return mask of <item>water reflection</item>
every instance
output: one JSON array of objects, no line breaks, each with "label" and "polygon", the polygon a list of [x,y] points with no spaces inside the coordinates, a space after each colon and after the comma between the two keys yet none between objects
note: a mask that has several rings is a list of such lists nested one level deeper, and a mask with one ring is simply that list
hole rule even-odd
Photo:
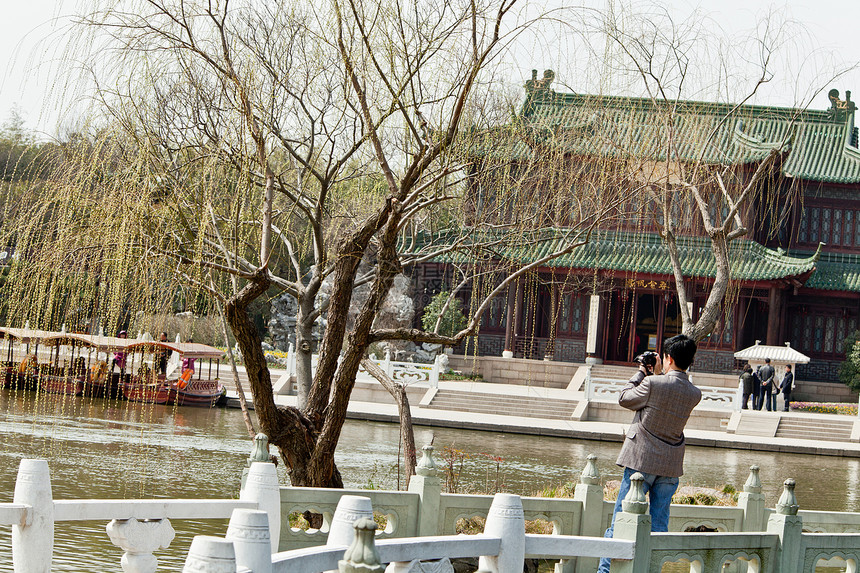
[{"label": "water reflection", "polygon": [[[10,501],[19,460],[23,457],[42,457],[49,460],[55,498],[237,498],[239,478],[251,446],[239,410],[204,409],[146,405],[121,401],[26,393],[0,390],[0,481],[0,501]],[[460,491],[485,491],[499,481],[507,491],[529,495],[547,486],[576,481],[589,453],[596,453],[603,480],[620,479],[620,469],[613,465],[621,444],[448,429],[417,428],[415,437],[419,446],[434,439],[437,465],[460,470]],[[712,486],[731,484],[740,490],[752,464],[759,464],[768,505],[776,504],[784,478],[793,477],[798,481],[797,494],[802,508],[857,511],[860,461],[853,459],[690,447],[682,484]],[[348,487],[395,488],[398,482],[398,427],[393,424],[347,421],[336,459]],[[91,570],[120,572],[121,550],[111,545],[104,530],[106,523],[77,522],[57,524],[54,571],[81,571],[81,554],[97,556],[94,562],[88,557]],[[160,570],[180,571],[190,540],[196,533],[223,534],[226,524],[222,521],[174,522],[177,536],[168,551],[159,553]],[[0,529],[0,554],[10,555],[9,527]],[[0,571],[11,571],[11,559],[0,559]],[[287,483],[284,468],[279,469],[283,483]]]}]

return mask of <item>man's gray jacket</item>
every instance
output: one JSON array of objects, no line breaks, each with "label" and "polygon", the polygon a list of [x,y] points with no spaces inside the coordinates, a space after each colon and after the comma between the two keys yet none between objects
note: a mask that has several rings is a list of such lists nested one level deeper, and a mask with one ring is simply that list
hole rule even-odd
[{"label": "man's gray jacket", "polygon": [[685,440],[683,431],[692,410],[701,400],[702,392],[690,382],[686,372],[671,370],[666,374],[645,377],[641,371],[631,378],[630,383],[620,394],[619,405],[636,412],[616,463],[620,466],[655,475],[667,477],[680,477],[683,473],[683,461],[685,449]]},{"label": "man's gray jacket", "polygon": [[772,393],[774,393],[773,387],[769,384],[774,381],[775,369],[770,364],[766,364],[760,368],[759,375],[762,386],[767,386],[768,390]]}]

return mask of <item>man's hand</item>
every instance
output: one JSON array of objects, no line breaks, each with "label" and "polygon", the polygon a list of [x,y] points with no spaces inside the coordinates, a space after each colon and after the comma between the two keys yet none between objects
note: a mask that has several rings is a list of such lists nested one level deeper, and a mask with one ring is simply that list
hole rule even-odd
[{"label": "man's hand", "polygon": [[658,374],[662,373],[662,363],[661,359],[658,354],[656,359],[656,363],[653,367],[649,367],[643,364],[639,364],[639,370],[647,376]]}]

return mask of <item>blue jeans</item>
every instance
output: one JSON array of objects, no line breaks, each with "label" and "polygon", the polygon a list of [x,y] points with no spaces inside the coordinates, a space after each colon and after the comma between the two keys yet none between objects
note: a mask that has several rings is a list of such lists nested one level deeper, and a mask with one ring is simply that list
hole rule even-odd
[{"label": "blue jeans", "polygon": [[[666,477],[640,472],[644,477],[643,488],[649,499],[649,511],[652,522],[651,532],[668,532],[668,525],[671,500],[678,487],[679,477]],[[622,501],[626,497],[631,485],[630,478],[637,470],[625,468],[609,528],[605,531],[604,538],[613,538],[615,516],[622,510]],[[608,573],[610,569],[610,558],[601,558],[597,573]]]}]

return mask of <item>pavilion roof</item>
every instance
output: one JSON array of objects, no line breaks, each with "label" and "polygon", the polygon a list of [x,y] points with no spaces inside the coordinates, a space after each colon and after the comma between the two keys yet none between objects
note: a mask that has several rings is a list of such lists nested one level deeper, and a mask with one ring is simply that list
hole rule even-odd
[{"label": "pavilion roof", "polygon": [[758,343],[752,346],[734,353],[735,359],[757,362],[764,362],[765,359],[770,359],[772,363],[779,364],[806,364],[810,361],[809,357],[791,347],[787,344],[783,346],[778,346],[762,345]]},{"label": "pavilion roof", "polygon": [[734,165],[760,162],[775,148],[785,153],[781,164],[782,174],[788,177],[825,182],[860,183],[860,151],[854,126],[854,104],[849,99],[840,102],[837,95],[833,108],[824,111],[793,108],[746,105],[738,106],[711,102],[679,101],[656,103],[649,99],[642,98],[562,93],[551,90],[547,81],[527,82],[527,97],[520,114],[512,124],[478,136],[471,148],[473,155],[528,159],[537,145],[554,146],[572,155],[657,161],[665,161],[670,140],[681,162]]},{"label": "pavilion roof", "polygon": [[[823,252],[814,272],[804,286],[808,288],[836,291],[860,292],[860,255],[843,253]],[[794,256],[807,256],[809,255],[797,254]]]},{"label": "pavilion roof", "polygon": [[[546,263],[544,267],[622,271],[673,276],[668,250],[661,238],[653,233],[611,230],[594,232],[588,243]],[[473,262],[497,260],[528,264],[548,255],[581,238],[565,229],[544,229],[538,234],[520,236],[515,240],[493,241],[490,233],[474,230],[469,232],[458,248],[434,258],[435,262],[466,264]],[[798,257],[767,248],[752,240],[741,238],[730,242],[731,271],[733,279],[750,281],[778,279],[803,275],[814,270],[820,253]],[[716,266],[709,238],[681,236],[677,241],[684,277],[711,278],[716,275]],[[433,236],[425,235],[412,247],[413,251],[454,244],[455,234],[439,233]]]}]

